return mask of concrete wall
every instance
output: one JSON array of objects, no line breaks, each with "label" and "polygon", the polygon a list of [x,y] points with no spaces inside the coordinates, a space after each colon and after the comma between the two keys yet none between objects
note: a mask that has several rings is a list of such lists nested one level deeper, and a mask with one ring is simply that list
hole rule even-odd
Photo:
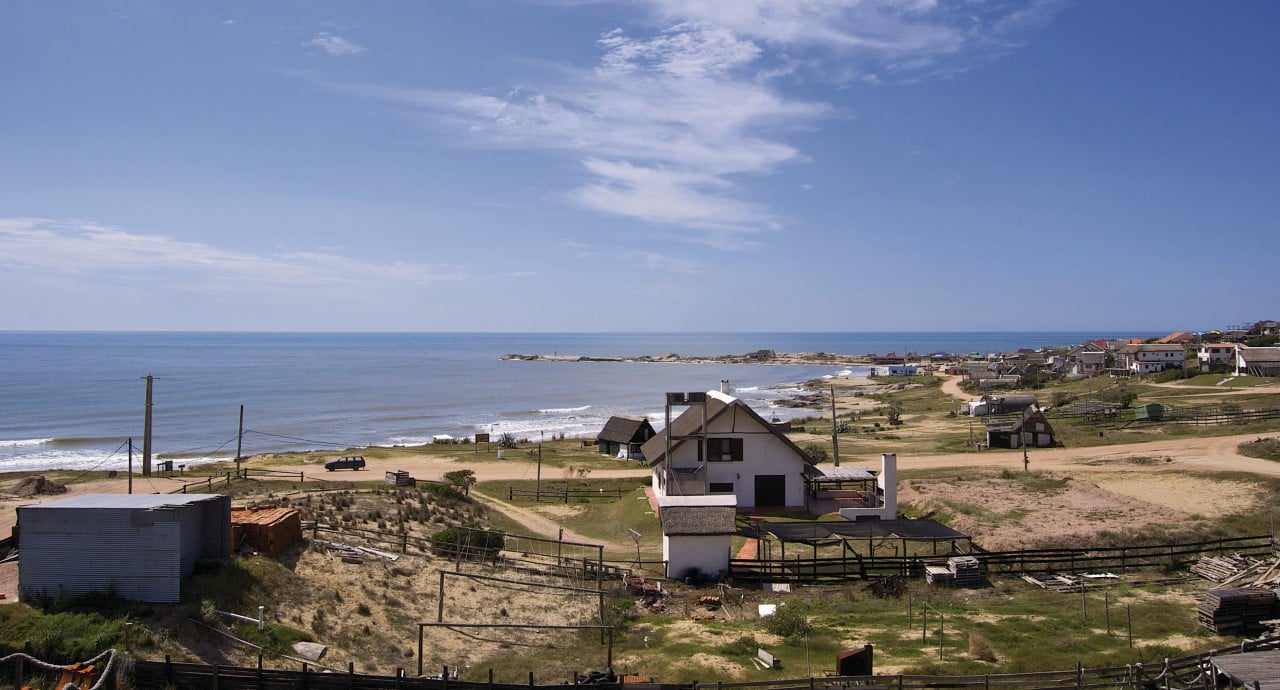
[{"label": "concrete wall", "polygon": [[881,468],[876,480],[884,501],[881,506],[876,508],[844,508],[839,511],[841,516],[848,520],[869,519],[893,519],[897,517],[897,493],[896,489],[897,479],[896,454],[881,454]]}]

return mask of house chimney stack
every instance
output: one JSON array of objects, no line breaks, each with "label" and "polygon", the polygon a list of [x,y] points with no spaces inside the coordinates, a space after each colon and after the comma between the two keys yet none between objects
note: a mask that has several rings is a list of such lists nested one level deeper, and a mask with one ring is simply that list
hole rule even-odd
[{"label": "house chimney stack", "polygon": [[720,392],[727,395],[731,394],[730,382],[726,379],[722,379],[720,383]]}]

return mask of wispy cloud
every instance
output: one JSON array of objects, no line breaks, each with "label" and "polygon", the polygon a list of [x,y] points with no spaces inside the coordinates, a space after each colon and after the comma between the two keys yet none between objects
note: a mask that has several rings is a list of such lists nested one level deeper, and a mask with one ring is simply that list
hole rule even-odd
[{"label": "wispy cloud", "polygon": [[334,35],[327,32],[319,32],[302,46],[318,48],[333,56],[349,56],[365,52],[366,48],[340,36]]},{"label": "wispy cloud", "polygon": [[787,141],[791,133],[815,127],[837,110],[829,103],[795,95],[795,79],[802,70],[829,83],[873,83],[966,69],[973,59],[1011,49],[1052,17],[1058,0],[832,0],[823,3],[788,0],[631,0],[646,11],[656,30],[610,29],[597,36],[599,59],[590,67],[560,69],[552,83],[494,91],[454,91],[353,84],[333,85],[350,93],[408,104],[430,114],[439,125],[467,133],[473,142],[488,146],[554,151],[579,159],[585,179],[563,195],[569,202],[594,211],[693,231],[680,234],[683,239],[724,248],[745,246],[786,223],[769,208],[749,198],[741,183],[803,161],[804,154]]},{"label": "wispy cloud", "polygon": [[70,219],[0,218],[0,267],[9,272],[17,270],[38,270],[47,274],[62,275],[91,284],[96,277],[109,277],[115,282],[151,282],[159,275],[179,275],[184,283],[201,283],[208,287],[257,285],[314,286],[346,286],[383,283],[422,284],[457,278],[456,271],[447,268],[400,262],[382,264],[363,262],[333,254],[299,251],[265,256],[227,250],[199,242],[182,241],[160,235],[139,234],[94,222]]}]

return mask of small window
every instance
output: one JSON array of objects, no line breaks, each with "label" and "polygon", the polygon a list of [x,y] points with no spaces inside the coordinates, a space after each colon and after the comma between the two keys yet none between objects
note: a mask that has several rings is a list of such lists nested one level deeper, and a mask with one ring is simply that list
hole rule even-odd
[{"label": "small window", "polygon": [[727,462],[743,460],[743,444],[741,438],[712,438],[707,440],[708,462]]},{"label": "small window", "polygon": [[713,482],[709,484],[709,493],[734,493],[734,484],[731,482],[721,483]]}]

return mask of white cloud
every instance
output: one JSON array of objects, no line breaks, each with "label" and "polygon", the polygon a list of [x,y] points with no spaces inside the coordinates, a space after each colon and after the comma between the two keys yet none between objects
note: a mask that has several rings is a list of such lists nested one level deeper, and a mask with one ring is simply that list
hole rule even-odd
[{"label": "white cloud", "polygon": [[0,218],[0,267],[9,272],[17,270],[36,270],[48,275],[60,275],[91,285],[97,280],[108,279],[114,282],[153,283],[158,276],[176,276],[186,285],[197,283],[213,288],[220,286],[290,286],[347,287],[366,284],[423,284],[457,277],[451,269],[408,263],[373,264],[331,254],[300,252],[263,256],[218,248],[204,243],[176,240],[165,236],[139,234],[90,221],[31,218]]},{"label": "white cloud", "polygon": [[366,51],[366,48],[344,38],[327,32],[319,32],[312,39],[302,44],[304,46],[318,48],[334,56],[346,56],[355,55]]},{"label": "white cloud", "polygon": [[430,114],[440,125],[467,133],[473,142],[488,146],[559,152],[579,159],[587,178],[564,196],[574,204],[596,211],[694,231],[684,238],[724,248],[740,246],[783,224],[767,207],[747,199],[739,184],[745,178],[770,174],[805,157],[785,139],[789,133],[812,127],[835,110],[830,104],[792,95],[783,82],[807,69],[834,83],[873,83],[966,69],[972,59],[1009,49],[1052,18],[1058,0],[772,0],[628,0],[647,9],[657,31],[635,35],[623,29],[607,30],[598,37],[599,60],[588,69],[559,70],[556,82],[504,92],[450,91],[365,85],[334,85],[347,92],[409,104]]}]

